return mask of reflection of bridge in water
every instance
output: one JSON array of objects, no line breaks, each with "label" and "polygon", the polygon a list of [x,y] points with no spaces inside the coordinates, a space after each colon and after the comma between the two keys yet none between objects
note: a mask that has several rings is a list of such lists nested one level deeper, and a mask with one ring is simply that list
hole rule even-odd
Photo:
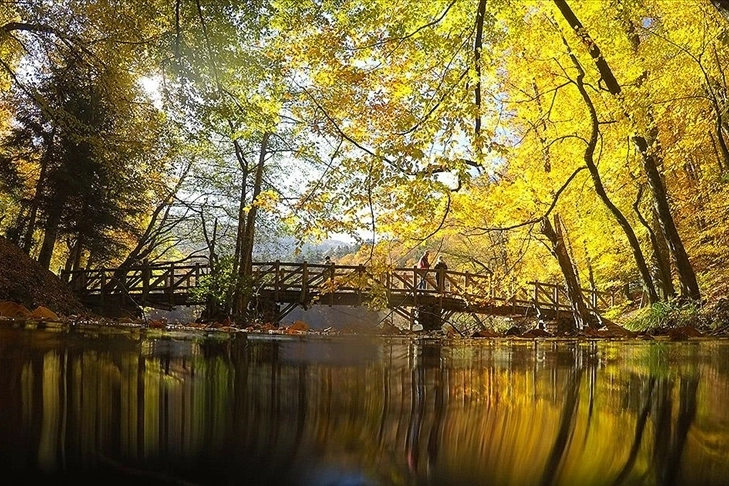
[{"label": "reflection of bridge in water", "polygon": [[[456,313],[467,313],[475,316],[536,316],[543,319],[558,319],[561,315],[568,316],[572,311],[562,285],[534,282],[507,295],[497,290],[490,276],[449,270],[402,268],[376,269],[364,266],[276,262],[253,264],[251,279],[254,294],[251,303],[265,321],[278,322],[298,306],[326,305],[331,306],[358,306],[368,304],[377,308],[387,308],[411,322],[419,321],[426,329],[438,327]],[[63,277],[85,305],[98,311],[132,304],[160,308],[204,304],[204,297],[193,291],[210,272],[208,264],[163,263],[119,269],[109,268],[66,272]],[[614,294],[592,290],[583,290],[587,306],[592,311],[598,312],[614,304]]]}]

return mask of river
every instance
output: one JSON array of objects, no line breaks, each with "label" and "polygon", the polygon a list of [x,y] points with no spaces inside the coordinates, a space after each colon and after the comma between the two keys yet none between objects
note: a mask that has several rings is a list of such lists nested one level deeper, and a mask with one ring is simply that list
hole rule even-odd
[{"label": "river", "polygon": [[0,480],[51,483],[95,482],[99,484],[302,485],[729,485],[729,340],[643,341],[485,339],[439,340],[420,338],[347,336],[278,336],[247,334],[154,332],[135,329],[22,329],[3,325],[0,336]]}]

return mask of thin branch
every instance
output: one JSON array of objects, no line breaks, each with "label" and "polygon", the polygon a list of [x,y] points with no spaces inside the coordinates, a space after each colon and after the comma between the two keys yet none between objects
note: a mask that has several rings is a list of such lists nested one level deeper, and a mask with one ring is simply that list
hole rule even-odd
[{"label": "thin branch", "polygon": [[483,46],[483,26],[487,0],[480,0],[476,17],[476,35],[474,45],[474,62],[476,73],[475,100],[476,109],[475,126],[475,135],[479,137],[481,130],[481,53]]},{"label": "thin branch", "polygon": [[490,231],[507,231],[530,225],[536,224],[542,221],[542,219],[548,216],[555,207],[561,194],[568,186],[580,171],[587,169],[587,166],[581,166],[574,171],[561,187],[557,190],[549,207],[543,214],[535,218],[509,226],[501,227],[477,227],[477,229],[487,232]]},{"label": "thin branch", "polygon": [[447,203],[445,208],[440,222],[438,226],[426,236],[422,238],[418,239],[414,238],[415,241],[423,242],[427,240],[439,232],[443,227],[445,223],[448,213],[449,215],[451,202],[450,192],[445,192],[447,199]]}]

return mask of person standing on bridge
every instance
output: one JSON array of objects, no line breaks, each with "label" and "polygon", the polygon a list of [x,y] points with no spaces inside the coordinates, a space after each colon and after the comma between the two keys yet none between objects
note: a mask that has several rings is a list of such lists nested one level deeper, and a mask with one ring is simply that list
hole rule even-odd
[{"label": "person standing on bridge", "polygon": [[447,271],[448,267],[440,254],[436,260],[434,267],[437,273],[436,272],[437,289],[439,293],[444,293],[445,289],[444,287],[445,281],[445,272]]},{"label": "person standing on bridge", "polygon": [[421,289],[426,289],[426,277],[427,271],[430,267],[429,256],[429,250],[426,250],[418,262],[417,267],[419,270],[423,270],[421,273],[420,271],[421,279],[417,287]]},{"label": "person standing on bridge", "polygon": [[331,280],[329,281],[334,280],[335,272],[335,267],[334,269],[335,263],[330,259],[332,258],[328,255],[327,255],[324,260],[324,264],[328,266],[329,268],[325,270],[328,274],[328,279]]}]

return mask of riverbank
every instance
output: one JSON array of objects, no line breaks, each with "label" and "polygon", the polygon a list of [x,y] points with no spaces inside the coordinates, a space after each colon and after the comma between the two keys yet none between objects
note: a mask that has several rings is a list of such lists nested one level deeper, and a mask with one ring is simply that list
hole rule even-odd
[{"label": "riverbank", "polygon": [[563,331],[556,323],[539,323],[533,319],[510,320],[508,325],[468,327],[447,323],[438,331],[414,331],[385,323],[337,329],[312,329],[306,322],[298,321],[276,325],[268,324],[234,325],[228,321],[205,323],[169,321],[162,319],[109,319],[94,315],[81,304],[66,285],[53,273],[45,269],[15,246],[0,236],[0,302],[0,319],[7,325],[25,327],[42,327],[57,324],[62,328],[86,325],[110,327],[167,330],[174,332],[241,332],[261,334],[341,334],[414,335],[447,338],[487,338],[507,337],[542,338],[556,337],[597,338],[636,338],[649,339],[656,336],[668,336],[674,339],[685,339],[697,337],[729,337],[729,299],[716,292],[701,306],[679,306],[674,303],[660,303],[648,308],[639,308],[635,305],[608,311],[603,327],[598,330],[592,329]]},{"label": "riverbank", "polygon": [[545,325],[526,320],[516,323],[507,329],[460,329],[448,322],[438,331],[419,331],[406,329],[382,323],[368,327],[312,329],[302,320],[276,326],[270,323],[239,326],[223,323],[168,322],[163,319],[154,320],[128,319],[107,319],[89,315],[49,316],[44,317],[28,315],[21,317],[0,316],[0,328],[8,328],[30,330],[48,330],[60,332],[78,332],[142,334],[149,337],[181,338],[212,337],[226,338],[233,335],[306,337],[311,336],[331,337],[353,335],[372,337],[427,339],[503,339],[612,340],[662,340],[675,341],[729,338],[729,326],[698,327],[676,321],[670,325],[661,325],[638,331],[634,331],[611,322],[599,329],[588,328],[566,332],[559,332],[553,323]]},{"label": "riverbank", "polygon": [[[0,302],[13,302],[32,312],[39,307],[47,308],[57,314],[67,316],[81,314],[87,311],[70,290],[53,272],[45,269],[16,246],[9,242],[4,238],[0,237]],[[18,312],[23,312],[19,307]]]}]

